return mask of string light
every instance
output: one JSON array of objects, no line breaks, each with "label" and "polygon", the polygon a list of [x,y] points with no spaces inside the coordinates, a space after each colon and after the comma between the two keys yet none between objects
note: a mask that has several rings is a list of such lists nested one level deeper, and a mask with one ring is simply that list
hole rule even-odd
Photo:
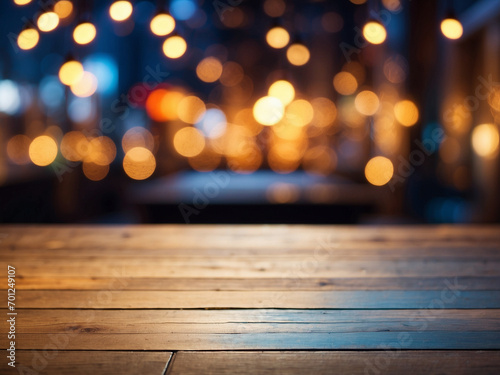
[{"label": "string light", "polygon": [[458,19],[451,15],[442,21],[440,27],[443,34],[446,38],[453,40],[459,39],[462,35],[463,33],[463,29],[462,25]]},{"label": "string light", "polygon": [[124,157],[123,162],[123,168],[126,174],[131,178],[137,180],[142,180],[146,179],[151,176],[154,172],[156,168],[156,161],[154,156],[151,151],[146,148],[142,147],[135,147],[127,151]]},{"label": "string light", "polygon": [[223,67],[221,63],[217,58],[213,57],[208,57],[200,61],[196,68],[196,73],[199,79],[203,81],[208,83],[217,81],[221,76],[223,71]]},{"label": "string light", "polygon": [[75,60],[69,60],[62,65],[59,71],[59,78],[62,83],[68,86],[75,84],[79,81],[84,72],[83,65],[79,62]]},{"label": "string light", "polygon": [[290,36],[287,30],[280,26],[275,26],[268,31],[266,35],[266,40],[269,45],[273,48],[277,49],[284,48],[288,44],[290,40]]},{"label": "string light", "polygon": [[387,34],[385,27],[379,22],[375,20],[369,20],[363,28],[363,36],[369,43],[377,45],[382,43],[386,40]]},{"label": "string light", "polygon": [[39,35],[38,31],[34,28],[30,26],[29,26],[22,30],[21,32],[18,36],[17,43],[18,47],[23,50],[28,50],[34,48],[38,43],[39,39]]},{"label": "string light", "polygon": [[62,0],[57,2],[54,6],[54,11],[58,16],[61,20],[67,18],[72,14],[73,10],[73,5],[71,1],[66,0]]},{"label": "string light", "polygon": [[32,0],[14,0],[14,3],[17,5],[21,6],[29,4]]},{"label": "string light", "polygon": [[116,1],[110,6],[109,11],[110,16],[113,20],[118,21],[123,21],[127,19],[131,16],[133,9],[133,8],[132,4],[128,1],[124,1],[120,0],[121,1]]},{"label": "string light", "polygon": [[49,11],[40,15],[37,21],[37,25],[40,31],[47,32],[49,32],[53,30],[57,27],[59,23],[59,19],[58,15],[54,12],[53,11]]},{"label": "string light", "polygon": [[390,181],[392,177],[394,172],[394,168],[392,162],[388,158],[381,156],[376,156],[368,161],[365,167],[365,176],[368,182],[376,186],[382,186],[386,184]]},{"label": "string light", "polygon": [[52,137],[45,135],[41,135],[43,136],[36,137],[31,143],[29,147],[29,156],[31,160],[35,165],[42,166],[46,166],[52,163],[55,159],[57,155],[58,150],[57,145]]},{"label": "string light", "polygon": [[417,107],[412,101],[408,100],[402,100],[395,104],[394,109],[394,113],[397,121],[402,125],[408,127],[414,125],[418,120],[419,116],[419,112]]},{"label": "string light", "polygon": [[485,158],[490,158],[496,155],[498,150],[500,141],[498,127],[493,124],[482,124],[477,126],[473,129],[472,136],[472,145],[475,152],[478,155]]},{"label": "string light", "polygon": [[256,101],[253,108],[253,114],[256,121],[263,125],[270,126],[276,124],[283,118],[284,114],[284,107],[282,102],[277,98],[270,96],[265,96]]},{"label": "string light", "polygon": [[169,34],[174,30],[176,25],[175,20],[170,14],[160,13],[153,18],[150,23],[150,28],[153,34],[160,36],[165,36]]},{"label": "string light", "polygon": [[287,59],[292,65],[299,66],[305,65],[310,59],[310,53],[308,48],[304,44],[300,43],[291,44],[287,50]]},{"label": "string light", "polygon": [[337,92],[342,95],[350,95],[357,91],[358,85],[356,78],[351,73],[347,72],[340,72],[335,75],[333,82],[334,87]]},{"label": "string light", "polygon": [[87,44],[91,42],[95,39],[96,35],[96,28],[92,23],[88,22],[84,22],[76,26],[76,27],[73,32],[73,38],[76,43],[83,45]]},{"label": "string light", "polygon": [[167,38],[163,44],[163,51],[166,57],[173,59],[176,59],[182,56],[186,52],[187,48],[187,44],[185,40],[181,37],[177,35]]},{"label": "string light", "polygon": [[181,155],[187,157],[192,157],[196,156],[202,152],[205,146],[205,140],[202,133],[197,129],[193,127],[185,127],[176,132],[173,139],[174,149]]},{"label": "string light", "polygon": [[270,87],[268,91],[268,95],[274,97],[278,98],[283,104],[285,106],[292,102],[295,96],[295,90],[292,84],[285,80],[280,80],[273,83]]},{"label": "string light", "polygon": [[96,77],[92,73],[84,71],[80,77],[77,81],[70,85],[70,89],[75,96],[82,97],[88,97],[92,95],[96,92],[98,83]]},{"label": "string light", "polygon": [[375,114],[379,108],[380,102],[378,96],[373,92],[368,90],[364,90],[357,94],[355,98],[355,107],[357,111],[366,116],[371,116]]}]

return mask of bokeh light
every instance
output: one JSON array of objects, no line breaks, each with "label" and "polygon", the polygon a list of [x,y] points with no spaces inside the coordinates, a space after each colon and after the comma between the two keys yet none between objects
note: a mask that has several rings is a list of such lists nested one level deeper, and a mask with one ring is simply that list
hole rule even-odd
[{"label": "bokeh light", "polygon": [[269,126],[277,123],[283,118],[284,114],[284,107],[282,102],[278,99],[274,97],[270,96],[266,96],[257,100],[253,108],[253,114],[256,121],[263,125]]},{"label": "bokeh light", "polygon": [[405,81],[408,73],[408,61],[403,57],[399,55],[395,55],[387,59],[384,63],[383,69],[385,77],[387,78],[389,82],[397,84],[397,83],[401,83]]},{"label": "bokeh light", "polygon": [[186,52],[187,48],[187,43],[182,37],[178,36],[171,36],[164,41],[163,46],[163,51],[166,57],[173,59],[179,58]]},{"label": "bokeh light", "polygon": [[202,152],[205,146],[205,139],[202,133],[197,129],[193,127],[185,127],[176,132],[173,139],[173,144],[176,151],[181,155],[187,157],[192,157],[196,156]]},{"label": "bokeh light", "polygon": [[20,5],[20,6],[29,4],[33,0],[14,0],[14,2],[16,5]]},{"label": "bokeh light", "polygon": [[142,147],[135,147],[126,152],[123,161],[123,168],[126,174],[131,178],[135,180],[142,180],[146,179],[151,176],[154,172],[156,168],[156,160],[154,156],[151,151],[146,148]]},{"label": "bokeh light", "polygon": [[96,92],[98,85],[97,79],[92,73],[84,71],[79,80],[70,85],[71,92],[76,96],[81,97],[88,97],[92,95]]},{"label": "bokeh light", "polygon": [[337,92],[342,95],[351,95],[357,91],[358,85],[356,78],[351,73],[347,72],[340,72],[335,75],[333,82],[334,87]]},{"label": "bokeh light", "polygon": [[155,147],[155,141],[153,135],[146,129],[143,127],[137,126],[130,129],[123,135],[122,140],[122,148],[125,153],[131,149],[135,147],[142,147],[147,149],[153,152]]},{"label": "bokeh light", "polygon": [[169,10],[174,17],[179,20],[184,21],[189,19],[195,15],[197,8],[196,3],[192,0],[171,0]]},{"label": "bokeh light", "polygon": [[95,39],[96,35],[96,29],[94,25],[92,23],[88,22],[84,22],[76,26],[73,32],[73,38],[76,43],[83,45],[87,44],[91,42]]},{"label": "bokeh light", "polygon": [[368,21],[363,28],[363,36],[369,43],[377,45],[382,43],[386,40],[387,34],[385,27],[381,23],[377,21]]},{"label": "bokeh light", "polygon": [[81,78],[84,72],[83,65],[79,62],[75,60],[70,60],[62,65],[59,71],[59,78],[62,83],[69,86],[78,82]]},{"label": "bokeh light", "polygon": [[34,48],[38,43],[39,39],[39,34],[37,30],[33,28],[27,28],[23,30],[22,30],[18,36],[17,43],[20,49],[27,50]]},{"label": "bokeh light", "polygon": [[233,87],[237,85],[242,81],[244,77],[244,73],[243,69],[240,64],[235,62],[229,61],[223,64],[223,70],[220,79],[221,84],[227,87]]},{"label": "bokeh light", "polygon": [[73,11],[73,5],[71,1],[65,0],[59,0],[54,6],[54,11],[58,16],[61,20],[68,18],[72,13]]},{"label": "bokeh light", "polygon": [[105,136],[101,136],[90,139],[89,146],[88,152],[85,156],[84,161],[94,163],[103,166],[111,164],[115,158],[117,153],[115,144],[109,137]]},{"label": "bokeh light", "polygon": [[417,107],[412,101],[408,100],[403,100],[396,103],[394,107],[394,113],[396,120],[402,125],[408,127],[414,125],[418,121],[419,117],[419,112]]},{"label": "bokeh light", "polygon": [[76,123],[88,125],[96,116],[95,110],[96,108],[96,103],[89,98],[81,98],[75,96],[69,99],[68,113],[69,117],[72,121]]},{"label": "bokeh light", "polygon": [[150,24],[150,28],[153,34],[160,36],[165,36],[169,34],[174,30],[176,25],[175,20],[170,14],[162,13],[157,15],[151,20]]},{"label": "bokeh light", "polygon": [[83,161],[82,166],[82,170],[84,174],[89,180],[94,181],[99,181],[105,178],[107,175],[109,171],[109,165],[99,165],[92,162]]},{"label": "bokeh light", "polygon": [[31,160],[35,165],[42,166],[46,166],[52,163],[56,158],[58,151],[57,145],[54,139],[47,135],[43,135],[35,138],[31,143],[29,147],[29,156]]},{"label": "bokeh light", "polygon": [[14,136],[8,141],[6,149],[7,154],[10,160],[14,163],[18,165],[24,165],[30,163],[29,148],[31,143],[31,139],[25,135],[20,134]]},{"label": "bokeh light", "polygon": [[200,118],[204,113],[206,109],[205,103],[201,99],[196,96],[187,96],[181,99],[177,107],[177,114],[180,120],[186,123],[191,124],[195,124]]},{"label": "bokeh light", "polygon": [[378,186],[382,186],[386,184],[390,181],[392,177],[394,172],[394,168],[392,162],[388,158],[381,156],[376,156],[368,161],[365,167],[365,176],[368,182],[373,185]]},{"label": "bokeh light", "polygon": [[37,25],[40,31],[47,32],[49,32],[55,29],[59,24],[59,18],[58,16],[55,12],[49,11],[48,12],[42,13],[39,17],[37,21]]},{"label": "bokeh light", "polygon": [[446,38],[453,40],[459,39],[462,35],[463,33],[463,29],[462,25],[457,19],[453,18],[445,18],[441,23],[440,27],[443,34]]},{"label": "bokeh light", "polygon": [[199,120],[196,125],[197,128],[202,131],[205,136],[209,138],[218,138],[224,134],[227,126],[227,120],[225,114],[220,109],[216,108],[210,108],[205,111],[203,115]]},{"label": "bokeh light", "polygon": [[118,21],[123,21],[129,18],[133,12],[133,8],[132,4],[128,1],[127,1],[119,0],[121,1],[116,1],[110,6],[109,11],[110,16],[113,20]]},{"label": "bokeh light", "polygon": [[264,11],[268,16],[273,17],[281,17],[284,13],[286,9],[286,5],[284,0],[265,0],[263,5]]},{"label": "bokeh light", "polygon": [[279,204],[292,203],[297,201],[300,197],[300,191],[299,187],[294,184],[286,183],[278,182],[280,183],[275,183],[268,187],[266,192],[266,196],[269,201],[274,204]]},{"label": "bokeh light", "polygon": [[310,59],[310,53],[308,48],[304,45],[300,43],[294,43],[288,47],[287,52],[287,59],[292,65],[299,66],[305,65]]},{"label": "bokeh light", "polygon": [[270,87],[268,91],[268,95],[277,98],[282,102],[285,107],[290,103],[291,103],[295,96],[295,90],[292,84],[285,80],[280,80],[273,83]]},{"label": "bokeh light", "polygon": [[312,106],[308,101],[303,99],[299,99],[292,102],[286,109],[285,120],[290,124],[294,126],[301,127],[308,125],[313,119],[314,115],[314,110]]},{"label": "bokeh light", "polygon": [[278,26],[272,28],[267,32],[266,36],[266,40],[269,45],[273,48],[278,49],[283,48],[288,44],[290,40],[290,36],[287,30],[282,27]]},{"label": "bokeh light", "polygon": [[61,153],[65,159],[76,162],[81,161],[86,157],[89,152],[90,143],[86,136],[82,132],[78,131],[70,131],[63,136],[60,146]]},{"label": "bokeh light", "polygon": [[222,159],[221,155],[210,148],[206,146],[201,153],[196,156],[188,158],[188,162],[191,167],[195,170],[201,172],[207,172],[215,170],[219,165]]},{"label": "bokeh light", "polygon": [[161,89],[157,89],[150,93],[146,101],[146,109],[149,116],[156,121],[161,122],[173,120],[178,118],[178,108],[179,104],[184,97],[184,95],[180,92],[172,90]]},{"label": "bokeh light", "polygon": [[472,145],[474,150],[476,154],[482,157],[490,158],[496,155],[499,147],[499,135],[498,126],[491,124],[480,124],[473,129],[472,134]]},{"label": "bokeh light", "polygon": [[16,114],[21,108],[21,93],[18,85],[14,81],[8,80],[0,80],[0,111],[7,114],[12,115]]},{"label": "bokeh light", "polygon": [[321,175],[325,176],[331,174],[335,169],[337,165],[337,159],[336,155],[332,149],[328,147],[319,145],[312,148],[308,149],[304,155],[302,163],[305,171],[311,174],[317,175]]},{"label": "bokeh light", "polygon": [[286,142],[285,141],[274,144],[269,151],[268,156],[268,163],[270,168],[274,171],[278,173],[285,174],[290,173],[294,171],[300,166],[300,162],[302,154],[295,144],[291,142]]},{"label": "bokeh light", "polygon": [[336,106],[334,102],[327,98],[319,97],[312,100],[311,103],[314,112],[313,123],[316,127],[326,127],[332,124],[335,120],[337,116],[337,110]]},{"label": "bokeh light", "polygon": [[205,82],[209,83],[217,81],[221,76],[223,71],[223,67],[221,63],[217,58],[213,57],[207,57],[200,61],[196,68],[196,73],[199,79]]},{"label": "bokeh light", "polygon": [[356,95],[355,101],[355,106],[357,111],[366,116],[371,116],[375,114],[379,108],[380,102],[378,96],[373,92],[368,90],[365,90]]},{"label": "bokeh light", "polygon": [[384,7],[392,12],[397,12],[400,10],[401,10],[402,5],[400,0],[382,0],[382,3]]}]

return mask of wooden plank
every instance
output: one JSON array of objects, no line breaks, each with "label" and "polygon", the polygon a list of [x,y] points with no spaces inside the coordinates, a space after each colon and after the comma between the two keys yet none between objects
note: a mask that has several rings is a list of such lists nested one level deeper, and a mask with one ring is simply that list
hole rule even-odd
[{"label": "wooden plank", "polygon": [[500,231],[498,226],[418,226],[399,227],[396,231],[392,226],[361,227],[355,226],[315,226],[257,225],[227,226],[212,225],[200,226],[166,225],[149,225],[142,226],[0,226],[0,234],[4,237],[0,247],[5,250],[20,248],[26,249],[55,248],[64,248],[71,250],[92,248],[97,249],[105,248],[128,249],[165,249],[169,248],[184,249],[194,248],[203,249],[224,248],[228,249],[241,248],[273,248],[286,246],[288,248],[312,248],[322,241],[366,241],[383,243],[389,241],[401,241],[402,245],[410,243],[419,243],[423,244],[440,242],[452,246],[452,241],[456,242],[476,244],[498,244],[500,240]]},{"label": "wooden plank", "polygon": [[[16,339],[18,349],[41,349],[54,345],[61,350],[256,350],[370,349],[374,350],[386,347],[398,349],[500,349],[499,310],[459,310],[385,311],[307,310],[303,311],[277,310],[193,310],[189,311],[175,310],[166,311],[158,310],[145,311],[101,310],[23,310],[18,316]],[[0,337],[0,345],[7,345],[6,337]]]},{"label": "wooden plank", "polygon": [[194,259],[189,262],[178,262],[167,258],[161,259],[139,259],[132,260],[95,258],[91,259],[79,259],[75,261],[48,259],[41,261],[27,259],[16,263],[10,263],[17,268],[17,275],[24,277],[66,277],[75,276],[114,277],[118,276],[135,277],[225,277],[232,278],[307,277],[338,277],[342,278],[363,277],[425,277],[500,276],[500,260],[460,261],[451,260],[433,261],[419,260],[403,261],[367,261],[363,260],[351,261],[316,261],[312,262],[286,261],[272,261],[262,260],[258,257],[251,261],[240,261],[233,259],[227,259],[219,261],[198,261]]},{"label": "wooden plank", "polygon": [[[169,334],[200,333],[206,334],[219,333],[231,334],[250,333],[268,333],[345,332],[384,332],[452,331],[460,332],[465,328],[470,331],[500,331],[500,314],[498,310],[359,310],[352,311],[340,310],[150,310],[23,310],[17,323],[17,332],[21,334],[29,333],[50,334],[68,333],[87,334],[132,333],[162,333]],[[5,315],[6,310],[0,311]]]},{"label": "wooden plank", "polygon": [[[278,308],[301,309],[419,309],[423,308],[472,309],[500,309],[500,291],[463,291],[443,288],[442,291],[291,291],[280,291],[276,292],[264,291],[124,291],[24,291],[17,293],[16,309],[31,308],[82,308],[105,309],[156,309],[201,308]],[[0,294],[6,298],[6,290]]]},{"label": "wooden plank", "polygon": [[326,352],[186,352],[177,352],[168,370],[166,375],[188,375],[209,374],[225,375],[242,374],[259,374],[263,375],[278,374],[298,375],[309,374],[326,375],[337,374],[352,375],[403,374],[412,375],[445,374],[462,375],[496,375],[500,373],[500,352],[460,351],[410,351]]},{"label": "wooden plank", "polygon": [[[371,322],[375,324],[394,321],[409,326],[415,325],[426,328],[428,327],[420,322],[431,324],[435,319],[444,319],[443,324],[454,324],[458,321],[465,323],[470,320],[482,321],[485,326],[496,323],[500,316],[500,311],[493,309],[469,310],[459,310],[455,309],[439,310],[428,309],[420,310],[295,310],[273,309],[215,310],[101,310],[67,310],[30,309],[21,311],[24,318],[20,321],[21,326],[35,327],[40,326],[56,327],[58,326],[85,325],[91,322],[104,322],[108,324],[122,326],[124,330],[137,324],[180,323],[262,323],[338,323]],[[0,313],[6,313],[7,309],[2,309]],[[133,321],[134,325],[126,324]]]},{"label": "wooden plank", "polygon": [[141,375],[145,374],[158,375],[163,375],[166,367],[171,357],[172,353],[168,352],[129,352],[91,351],[66,351],[49,349],[42,351],[32,351],[16,350],[16,368],[9,367],[4,358],[0,363],[0,374],[7,374],[67,375],[83,374],[102,375]]},{"label": "wooden plank", "polygon": [[[297,333],[281,332],[277,333],[203,334],[198,333],[166,334],[162,333],[138,334],[121,333],[115,334],[82,334],[76,333],[72,335],[68,333],[47,335],[41,334],[16,334],[17,349],[40,349],[52,344],[65,350],[232,350],[378,350],[386,348],[413,350],[500,350],[500,333],[496,331],[465,331],[461,332],[453,331],[420,331],[418,332],[349,332],[333,333],[315,332]],[[4,346],[8,343],[6,337],[0,337],[0,345]]]},{"label": "wooden plank", "polygon": [[464,242],[443,243],[431,241],[425,244],[418,244],[403,242],[389,242],[381,244],[377,242],[334,242],[330,243],[319,240],[317,244],[309,244],[303,248],[292,248],[288,246],[270,247],[265,246],[252,248],[238,242],[230,248],[171,248],[142,249],[116,248],[111,247],[98,249],[91,247],[79,251],[65,247],[54,249],[49,249],[41,247],[33,249],[17,248],[10,250],[4,249],[0,253],[0,261],[23,260],[28,257],[35,259],[68,259],[96,257],[119,258],[144,258],[169,257],[178,261],[195,260],[218,260],[230,257],[240,260],[253,260],[257,257],[264,260],[280,260],[309,261],[314,259],[325,260],[331,259],[342,260],[400,260],[419,259],[424,260],[445,259],[468,260],[496,259],[500,258],[500,243],[479,244]]},{"label": "wooden plank", "polygon": [[[250,291],[269,290],[274,291],[289,290],[302,291],[309,290],[313,291],[324,290],[442,290],[451,280],[446,277],[424,277],[360,278],[308,278],[304,277],[260,278],[183,278],[169,277],[163,278],[103,277],[25,277],[17,279],[16,288],[20,290],[134,290],[209,291]],[[463,276],[452,279],[464,290],[500,290],[500,277]],[[0,278],[0,285],[7,285],[7,278]]]}]

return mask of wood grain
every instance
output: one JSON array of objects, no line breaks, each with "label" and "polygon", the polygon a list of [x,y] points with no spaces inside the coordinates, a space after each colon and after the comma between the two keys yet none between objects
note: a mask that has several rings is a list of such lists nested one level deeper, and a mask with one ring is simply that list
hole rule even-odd
[{"label": "wood grain", "polygon": [[19,269],[18,276],[59,277],[79,276],[110,277],[118,275],[128,277],[179,277],[186,278],[203,276],[208,278],[225,277],[231,278],[308,277],[336,277],[340,278],[365,277],[444,277],[483,276],[500,277],[500,260],[471,260],[459,261],[452,260],[434,261],[420,260],[404,261],[366,261],[361,259],[354,261],[292,261],[288,260],[278,261],[271,261],[258,259],[243,261],[230,258],[219,261],[201,261],[193,259],[189,262],[171,260],[167,258],[150,259],[152,260],[137,258],[132,260],[97,258],[87,259],[83,258],[75,260],[62,260],[48,259],[36,261],[31,259],[10,263]]},{"label": "wood grain", "polygon": [[[465,326],[470,331],[500,331],[500,315],[498,310],[274,310],[257,309],[253,310],[73,310],[69,314],[67,310],[22,310],[17,326],[17,333],[30,333],[51,334],[55,333],[86,334],[142,333],[146,334],[163,333],[167,334],[200,333],[206,334],[221,333],[228,334],[278,332],[295,332],[299,333],[310,332],[389,332],[450,331],[463,331]],[[4,315],[7,310],[0,310]]]},{"label": "wood grain", "polygon": [[[498,374],[500,366],[500,226],[420,226],[398,227],[320,226],[200,226],[152,225],[148,226],[0,226],[0,268],[12,263],[16,268],[16,344],[19,361],[30,364],[33,359],[33,350],[57,349],[58,357],[48,363],[44,371],[51,374],[162,374],[173,350],[177,351],[167,370],[167,374],[334,374]],[[7,278],[0,273],[0,298],[6,300]],[[7,335],[0,335],[1,348],[7,346]],[[5,360],[0,366],[0,374],[5,372]]]},{"label": "wood grain", "polygon": [[[20,291],[17,296],[17,308],[45,308],[52,309],[57,308],[133,309],[218,308],[273,308],[306,309],[419,309],[427,308],[442,309],[448,308],[479,309],[500,309],[500,291],[466,291],[443,288],[443,290],[423,291],[274,291],[174,291],[45,291]],[[6,298],[6,291],[2,291],[0,295]]]},{"label": "wood grain", "polygon": [[[134,334],[130,333],[118,334],[76,334],[72,336],[66,333],[45,335],[41,334],[16,334],[19,349],[39,349],[56,342],[65,350],[164,350],[168,351],[177,350],[348,350],[379,350],[383,348],[406,350],[500,350],[500,332],[488,331],[466,331],[460,332],[440,331],[400,332],[362,332],[339,333],[311,332],[298,333],[294,332],[225,334],[223,333],[205,334],[196,333],[170,334],[159,333],[155,334]],[[7,340],[1,336],[0,344],[5,346]]]},{"label": "wood grain", "polygon": [[202,373],[208,375],[234,375],[251,373],[265,375],[278,374],[301,375],[306,374],[329,375],[335,374],[352,375],[399,374],[416,375],[440,374],[445,375],[495,375],[500,373],[500,352],[471,351],[463,352],[451,351],[447,352],[425,351],[411,351],[331,352],[180,352],[176,353],[166,375],[197,375]]},{"label": "wood grain", "polygon": [[[465,290],[500,290],[500,277],[476,276],[466,276],[453,278],[445,277],[396,277],[384,278],[380,277],[372,278],[367,277],[359,278],[310,278],[302,277],[252,278],[204,278],[200,277],[192,278],[185,278],[169,277],[163,278],[123,277],[119,276],[115,277],[28,277],[19,278],[16,287],[20,290],[136,290],[191,291],[282,291],[287,290],[292,291],[349,290],[442,290],[451,281],[459,285]],[[0,278],[0,285],[7,285],[7,278]]]},{"label": "wood grain", "polygon": [[9,367],[4,360],[0,361],[0,374],[6,374],[69,375],[87,374],[98,375],[142,375],[146,374],[157,375],[163,375],[172,354],[169,352],[121,352],[99,351],[66,351],[56,350],[34,351],[25,351],[21,350],[16,352],[16,368]]},{"label": "wood grain", "polygon": [[0,234],[4,235],[0,248],[8,250],[17,249],[41,249],[62,248],[66,250],[89,249],[127,249],[136,250],[159,249],[212,249],[216,248],[235,249],[236,243],[240,244],[237,248],[262,248],[313,249],[323,241],[337,242],[341,241],[382,243],[399,241],[401,247],[417,243],[424,247],[428,244],[439,244],[451,247],[455,244],[486,245],[498,246],[500,239],[500,232],[497,226],[411,226],[399,227],[387,226],[361,227],[357,226],[253,225],[204,225],[196,226],[174,225],[114,226],[2,226]]}]

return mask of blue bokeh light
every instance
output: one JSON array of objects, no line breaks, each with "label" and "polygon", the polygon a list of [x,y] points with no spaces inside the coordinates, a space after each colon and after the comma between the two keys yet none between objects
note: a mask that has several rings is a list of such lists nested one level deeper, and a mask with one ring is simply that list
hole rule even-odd
[{"label": "blue bokeh light", "polygon": [[175,19],[183,21],[191,18],[195,13],[197,9],[197,4],[192,0],[172,0],[170,7],[170,12]]}]

